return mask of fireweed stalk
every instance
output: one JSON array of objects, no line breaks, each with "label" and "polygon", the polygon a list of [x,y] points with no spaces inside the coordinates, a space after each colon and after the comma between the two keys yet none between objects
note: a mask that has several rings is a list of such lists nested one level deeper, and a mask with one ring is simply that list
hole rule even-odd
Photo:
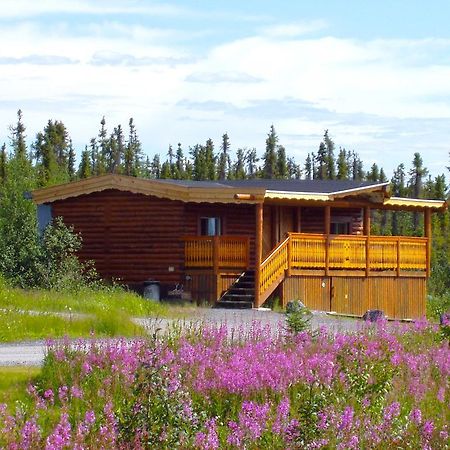
[{"label": "fireweed stalk", "polygon": [[24,402],[0,406],[0,448],[14,449],[159,448],[193,448],[206,449],[229,448],[409,448],[448,449],[450,349],[433,325],[423,321],[415,324],[389,325],[385,323],[364,327],[354,334],[332,334],[323,329],[313,335],[307,331],[292,335],[280,330],[273,332],[254,323],[251,330],[205,327],[178,332],[176,336],[155,337],[149,340],[62,341],[50,343],[41,376],[27,389]]}]

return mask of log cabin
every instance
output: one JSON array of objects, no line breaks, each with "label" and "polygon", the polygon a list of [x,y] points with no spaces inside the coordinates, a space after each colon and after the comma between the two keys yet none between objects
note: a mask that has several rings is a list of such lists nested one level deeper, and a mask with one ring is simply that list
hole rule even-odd
[{"label": "log cabin", "polygon": [[[117,279],[133,288],[138,288],[148,279],[160,281],[163,297],[177,285],[182,286],[184,294],[196,301],[231,307],[260,307],[272,296],[276,295],[284,306],[289,300],[299,300],[312,309],[359,316],[369,309],[381,309],[390,319],[421,318],[425,313],[426,286],[430,271],[431,231],[431,214],[446,209],[445,201],[391,197],[388,184],[354,181],[282,180],[233,180],[215,181],[153,180],[109,174],[37,190],[32,193],[32,199],[38,206],[38,220],[41,229],[58,215],[82,237],[81,260],[94,260],[98,273],[105,279]],[[374,210],[412,211],[423,214],[423,237],[379,236],[371,233],[371,215]]]}]

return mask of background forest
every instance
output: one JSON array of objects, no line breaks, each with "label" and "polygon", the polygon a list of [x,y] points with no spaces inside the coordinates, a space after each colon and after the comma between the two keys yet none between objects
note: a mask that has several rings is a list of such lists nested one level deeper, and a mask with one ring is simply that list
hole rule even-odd
[{"label": "background forest", "polygon": [[[98,135],[91,138],[82,152],[78,162],[69,133],[62,121],[50,120],[28,146],[24,120],[19,109],[15,125],[10,126],[10,142],[2,144],[0,152],[0,272],[3,277],[22,287],[53,287],[58,284],[58,271],[64,254],[72,256],[80,244],[79,240],[70,238],[70,230],[57,223],[40,239],[37,229],[35,205],[23,194],[34,189],[101,174],[114,173],[153,179],[162,178],[204,180],[269,178],[284,179],[334,179],[391,182],[392,196],[435,199],[448,199],[448,189],[444,173],[430,175],[419,152],[412,155],[409,167],[399,164],[390,177],[376,162],[367,168],[357,152],[336,147],[329,133],[326,129],[322,141],[308,153],[304,161],[298,161],[288,155],[286,149],[280,142],[273,124],[269,129],[263,154],[258,154],[256,148],[232,148],[230,137],[225,132],[220,143],[214,143],[210,138],[203,144],[198,143],[185,147],[180,143],[169,147],[166,155],[157,154],[151,159],[144,152],[132,117],[125,130],[120,124],[110,130],[104,118],[100,121]],[[432,274],[428,291],[436,297],[449,297],[450,285],[450,224],[448,212],[433,215],[433,233]],[[422,215],[404,212],[374,211],[372,219],[373,234],[386,235],[423,235]],[[77,272],[76,261],[69,259],[69,265],[73,263],[73,272]],[[65,273],[71,272],[66,266]],[[54,276],[48,275],[54,270]]]}]

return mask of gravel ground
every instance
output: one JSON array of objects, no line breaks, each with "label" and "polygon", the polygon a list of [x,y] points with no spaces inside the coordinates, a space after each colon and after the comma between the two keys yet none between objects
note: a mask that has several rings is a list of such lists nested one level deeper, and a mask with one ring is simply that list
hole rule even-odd
[{"label": "gravel ground", "polygon": [[[177,326],[181,324],[187,326],[203,323],[218,324],[226,324],[229,329],[241,327],[246,331],[250,328],[253,322],[260,322],[262,326],[269,325],[274,332],[284,325],[284,314],[266,310],[236,310],[199,308],[195,318],[190,318],[182,320],[160,319],[151,318],[145,319],[135,319],[135,321],[145,327],[150,334],[158,329],[165,330],[172,326]],[[45,354],[45,341],[33,341],[4,344],[0,344],[0,366],[22,365],[29,366],[36,366],[41,365]],[[314,329],[324,326],[335,332],[355,332],[362,322],[360,320],[330,315],[322,312],[313,312],[311,325]]]}]

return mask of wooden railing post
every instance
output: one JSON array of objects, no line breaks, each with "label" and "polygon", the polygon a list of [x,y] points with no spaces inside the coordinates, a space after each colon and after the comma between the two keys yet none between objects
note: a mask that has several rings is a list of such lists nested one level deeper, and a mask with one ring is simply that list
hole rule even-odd
[{"label": "wooden railing post", "polygon": [[212,237],[213,241],[213,266],[214,274],[218,274],[219,264],[219,236],[214,236]]},{"label": "wooden railing post", "polygon": [[432,231],[431,210],[427,208],[424,212],[424,234],[427,239],[426,256],[426,274],[428,278],[430,276],[431,268],[431,251]]},{"label": "wooden railing post", "polygon": [[370,207],[366,206],[364,209],[363,228],[363,232],[366,237],[366,266],[365,270],[366,274],[366,277],[368,277],[370,273],[370,227],[371,229],[370,220]]},{"label": "wooden railing post", "polygon": [[263,203],[257,203],[256,206],[256,216],[255,220],[256,224],[255,245],[255,300],[254,305],[256,308],[260,306],[260,281],[261,273],[262,251],[263,220]]},{"label": "wooden railing post", "polygon": [[291,274],[291,270],[292,252],[292,239],[289,232],[288,236],[288,240],[287,255],[287,274],[288,278]]},{"label": "wooden railing post", "polygon": [[330,246],[330,242],[331,220],[331,208],[328,204],[326,207],[325,205],[325,221],[324,225],[326,237],[325,254],[325,276],[329,276],[329,264]]}]

